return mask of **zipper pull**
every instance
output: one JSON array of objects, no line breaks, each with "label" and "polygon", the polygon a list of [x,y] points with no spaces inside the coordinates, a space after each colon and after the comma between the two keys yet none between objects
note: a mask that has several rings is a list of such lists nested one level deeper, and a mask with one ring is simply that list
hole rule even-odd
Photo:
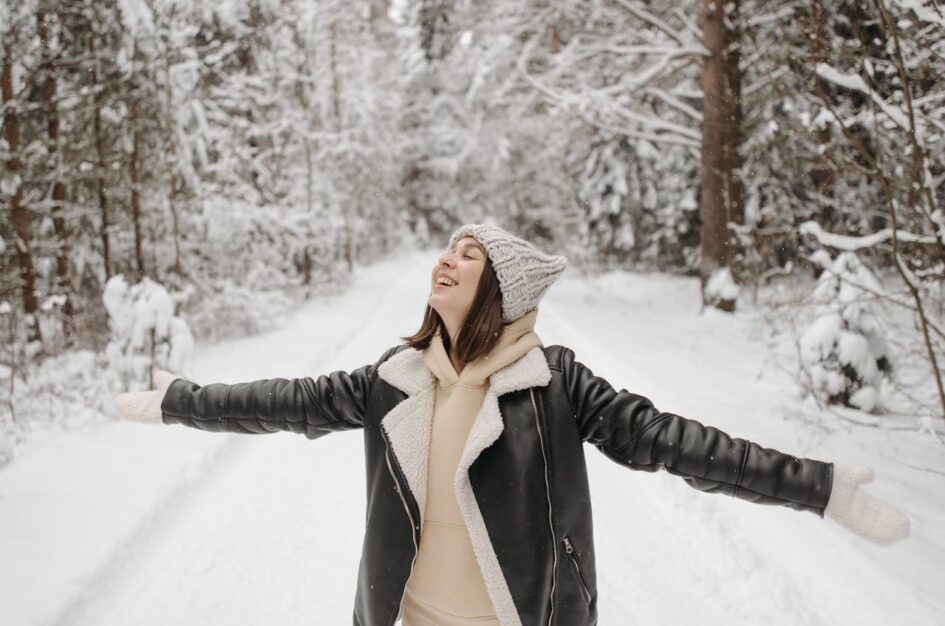
[{"label": "zipper pull", "polygon": [[566,535],[563,539],[563,541],[565,545],[566,551],[568,554],[572,554],[573,550],[573,548],[569,539]]}]

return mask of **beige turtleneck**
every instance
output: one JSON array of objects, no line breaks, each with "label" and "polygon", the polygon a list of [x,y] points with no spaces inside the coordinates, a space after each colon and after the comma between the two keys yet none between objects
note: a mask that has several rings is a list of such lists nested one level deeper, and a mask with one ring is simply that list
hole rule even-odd
[{"label": "beige turtleneck", "polygon": [[444,347],[441,336],[437,334],[422,354],[424,362],[436,378],[435,402],[428,465],[426,506],[417,558],[406,588],[403,605],[403,626],[499,626],[477,563],[465,524],[456,500],[454,478],[468,435],[488,389],[490,375],[520,358],[533,348],[544,346],[533,330],[538,308],[504,326],[498,343],[488,354],[469,363],[457,374]]}]

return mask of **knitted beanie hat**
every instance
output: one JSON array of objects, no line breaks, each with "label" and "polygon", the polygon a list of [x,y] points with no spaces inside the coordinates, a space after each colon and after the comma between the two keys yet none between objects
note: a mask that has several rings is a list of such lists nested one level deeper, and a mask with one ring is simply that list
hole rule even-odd
[{"label": "knitted beanie hat", "polygon": [[497,276],[502,296],[503,322],[512,322],[534,309],[547,290],[567,265],[566,257],[559,255],[549,255],[540,251],[528,242],[498,227],[487,224],[464,224],[451,235],[449,247],[464,236],[473,236],[486,250]]}]

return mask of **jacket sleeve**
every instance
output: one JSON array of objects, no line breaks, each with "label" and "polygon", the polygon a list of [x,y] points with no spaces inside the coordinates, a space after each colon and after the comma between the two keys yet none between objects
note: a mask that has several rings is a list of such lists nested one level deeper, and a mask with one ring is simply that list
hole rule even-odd
[{"label": "jacket sleeve", "polygon": [[384,353],[376,363],[365,365],[351,372],[340,370],[314,379],[310,377],[290,379],[273,378],[234,384],[215,383],[202,386],[181,378],[174,380],[166,391],[161,403],[162,421],[166,424],[179,424],[205,431],[251,434],[265,434],[280,431],[290,431],[314,440],[331,432],[362,427],[367,403],[379,366],[397,350],[396,346]]},{"label": "jacket sleeve", "polygon": [[782,505],[823,517],[832,486],[834,464],[808,458],[800,458],[739,438],[734,438],[716,428],[671,413],[658,411],[649,399],[623,389],[617,391],[604,379],[594,375],[588,367],[576,360],[572,350],[565,348],[562,354],[562,371],[573,414],[578,423],[583,441],[593,444],[611,459],[630,468],[653,472],[661,469],[681,477],[690,486],[700,491],[728,495],[759,504]]}]

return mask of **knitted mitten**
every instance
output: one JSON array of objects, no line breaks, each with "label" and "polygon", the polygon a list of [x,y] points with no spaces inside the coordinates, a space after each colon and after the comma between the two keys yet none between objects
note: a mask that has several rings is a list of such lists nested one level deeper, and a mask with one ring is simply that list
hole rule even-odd
[{"label": "knitted mitten", "polygon": [[845,466],[834,464],[833,485],[825,512],[825,516],[858,535],[879,545],[889,545],[910,536],[910,520],[898,509],[863,490],[858,486],[871,482],[875,476],[873,470],[866,466]]},{"label": "knitted mitten", "polygon": [[153,424],[163,424],[161,406],[163,398],[170,384],[179,377],[162,370],[157,370],[154,375],[154,390],[148,391],[130,392],[119,394],[115,397],[115,405],[117,413],[121,419],[137,421]]}]

